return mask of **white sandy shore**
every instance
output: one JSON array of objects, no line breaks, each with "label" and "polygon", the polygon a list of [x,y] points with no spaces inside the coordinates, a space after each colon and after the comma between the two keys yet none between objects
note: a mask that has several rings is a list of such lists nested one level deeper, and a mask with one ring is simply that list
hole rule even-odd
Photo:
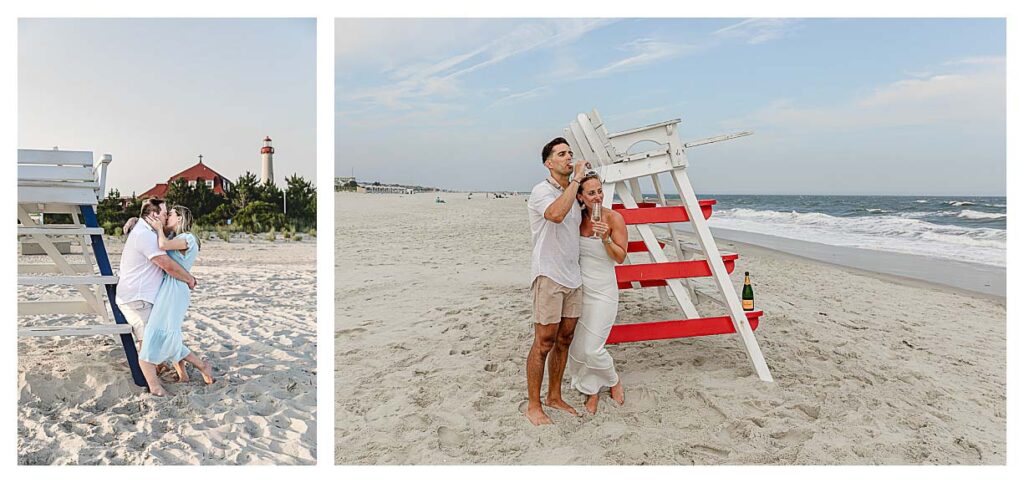
[{"label": "white sandy shore", "polygon": [[[732,280],[739,286],[743,270],[752,271],[758,306],[767,313],[756,333],[776,381],[764,384],[757,379],[736,335],[624,344],[610,347],[626,389],[626,406],[616,407],[604,393],[598,415],[578,418],[548,409],[556,424],[537,429],[520,414],[526,400],[525,357],[532,341],[529,265],[530,242],[524,198],[467,200],[465,194],[442,194],[447,204],[434,204],[434,194],[406,195],[336,194],[336,462],[365,464],[446,463],[554,464],[1004,464],[1006,460],[1005,300],[848,269],[755,247],[723,242],[722,247],[742,254]],[[655,291],[623,291],[619,320],[633,322],[679,318],[678,309],[662,305]],[[569,401],[582,411],[582,398],[563,383]],[[703,315],[723,315],[724,311],[706,303],[699,306]]]},{"label": "white sandy shore", "polygon": [[[192,382],[178,384],[165,377],[171,398],[157,399],[132,383],[120,340],[113,337],[32,337],[19,339],[19,389],[18,464],[315,464],[316,455],[316,287],[315,238],[299,242],[205,241],[193,271],[200,284],[193,296],[183,329],[186,344],[200,356],[212,360],[218,381],[205,387],[197,370],[191,369]],[[20,316],[19,325],[67,325],[77,323],[95,323],[98,319],[79,316]],[[19,300],[57,298],[67,288],[19,288]],[[121,243],[109,237],[106,242],[115,271],[120,257]]]}]

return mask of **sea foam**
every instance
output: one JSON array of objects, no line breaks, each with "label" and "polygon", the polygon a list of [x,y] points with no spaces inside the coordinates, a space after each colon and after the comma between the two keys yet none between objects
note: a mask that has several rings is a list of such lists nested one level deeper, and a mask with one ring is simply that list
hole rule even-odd
[{"label": "sea foam", "polygon": [[[976,228],[932,223],[904,215],[891,216],[838,217],[816,212],[789,212],[736,208],[718,211],[710,218],[711,226],[833,245],[914,254],[945,259],[971,262],[1006,267],[1006,230],[994,228]],[[994,214],[974,212],[989,216]]]}]

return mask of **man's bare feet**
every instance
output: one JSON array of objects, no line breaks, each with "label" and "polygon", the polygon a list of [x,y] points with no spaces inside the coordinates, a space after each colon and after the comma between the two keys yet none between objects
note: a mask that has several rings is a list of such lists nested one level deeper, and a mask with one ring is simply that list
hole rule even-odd
[{"label": "man's bare feet", "polygon": [[558,399],[553,399],[549,397],[545,402],[545,404],[551,407],[563,410],[573,415],[578,417],[579,413],[570,405],[560,398]]},{"label": "man's bare feet", "polygon": [[544,412],[541,406],[529,406],[525,413],[526,416],[534,426],[544,425],[553,423],[551,419]]},{"label": "man's bare feet", "polygon": [[624,404],[624,389],[620,380],[616,385],[610,388],[611,396],[612,399],[621,406]]},{"label": "man's bare feet", "polygon": [[585,407],[588,412],[593,415],[597,413],[598,405],[599,401],[599,397],[598,393],[593,395],[588,395],[585,403]]},{"label": "man's bare feet", "polygon": [[209,361],[204,360],[202,368],[200,370],[202,374],[205,383],[208,385],[212,384],[216,382],[212,372],[213,366]]}]

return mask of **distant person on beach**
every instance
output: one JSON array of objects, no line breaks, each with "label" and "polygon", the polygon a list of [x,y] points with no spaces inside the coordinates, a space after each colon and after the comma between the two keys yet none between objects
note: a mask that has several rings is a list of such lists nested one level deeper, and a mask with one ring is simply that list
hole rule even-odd
[{"label": "distant person on beach", "polygon": [[542,148],[542,162],[549,171],[549,177],[534,187],[527,202],[533,244],[531,266],[535,338],[527,359],[528,406],[525,414],[533,425],[549,424],[553,423],[543,409],[540,397],[540,389],[547,363],[549,380],[548,391],[544,404],[579,416],[576,410],[562,399],[561,384],[570,345],[572,341],[583,298],[581,287],[579,229],[582,217],[576,194],[588,163],[584,159],[573,164],[573,154],[565,138],[555,138]]},{"label": "distant person on beach", "polygon": [[583,220],[579,228],[580,260],[583,299],[581,312],[569,350],[567,370],[573,388],[587,396],[585,406],[589,413],[596,414],[599,400],[599,392],[606,387],[610,388],[611,398],[620,405],[624,404],[624,391],[612,358],[604,346],[617,316],[619,290],[615,273],[615,265],[624,262],[627,253],[628,235],[622,214],[609,209],[599,209],[599,221],[593,221],[594,206],[603,204],[604,198],[602,183],[598,174],[589,174],[581,180],[579,192],[576,196],[583,209]]}]

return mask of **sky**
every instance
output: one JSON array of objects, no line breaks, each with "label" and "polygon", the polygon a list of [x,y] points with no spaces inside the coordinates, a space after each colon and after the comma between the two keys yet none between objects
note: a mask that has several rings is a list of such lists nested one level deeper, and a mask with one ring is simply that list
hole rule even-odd
[{"label": "sky", "polygon": [[18,25],[18,148],[93,151],[95,159],[108,152],[112,156],[107,185],[124,195],[143,192],[198,162],[201,153],[205,164],[234,182],[247,170],[259,176],[261,169],[260,147],[269,134],[275,147],[274,170],[277,186],[285,186],[285,178],[295,173],[315,184],[316,151],[315,86],[315,19],[20,19]]},{"label": "sky", "polygon": [[682,142],[738,131],[754,131],[754,136],[687,149],[691,182],[698,193],[739,194],[1006,195],[1006,35],[1004,19],[337,19],[336,24],[335,175],[354,175],[360,180],[424,185],[459,190],[528,190],[548,174],[540,159],[541,146],[561,133],[576,114],[597,108],[611,133],[679,117]]}]

